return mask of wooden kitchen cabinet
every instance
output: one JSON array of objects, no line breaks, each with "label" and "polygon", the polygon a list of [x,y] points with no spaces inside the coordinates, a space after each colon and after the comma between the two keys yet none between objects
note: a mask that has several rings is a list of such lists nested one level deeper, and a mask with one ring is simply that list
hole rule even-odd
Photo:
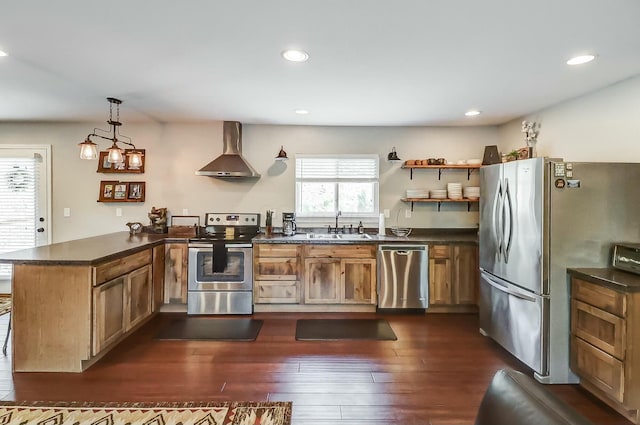
[{"label": "wooden kitchen cabinet", "polygon": [[300,300],[300,246],[295,244],[255,244],[254,249],[254,304],[298,304]]},{"label": "wooden kitchen cabinet", "polygon": [[[93,334],[92,355],[95,356],[114,343],[149,317],[152,313],[152,283],[151,264],[147,264],[141,267],[131,270],[124,267],[121,270],[124,274],[104,283],[100,283],[93,290],[93,304],[94,308],[93,321]],[[151,261],[151,249],[138,254],[131,255],[132,259],[145,256]],[[134,260],[129,266],[134,268],[137,264]],[[124,260],[124,265],[128,256],[117,261]]]},{"label": "wooden kitchen cabinet", "polygon": [[305,291],[304,300],[305,304],[358,304],[371,305],[377,303],[376,290],[376,250],[374,245],[306,245],[304,252],[304,287]]},{"label": "wooden kitchen cabinet", "polygon": [[165,261],[164,284],[164,304],[186,304],[187,302],[188,244],[184,242],[165,243]]},{"label": "wooden kitchen cabinet", "polygon": [[106,347],[119,339],[125,333],[125,306],[124,302],[126,289],[126,276],[121,276],[99,286],[94,288],[93,301],[94,308],[93,327],[93,342],[92,355],[96,355]]},{"label": "wooden kitchen cabinet", "polygon": [[450,245],[435,245],[429,246],[429,307],[428,312],[477,312],[477,298],[479,282],[479,268],[478,247],[474,245],[454,244]]},{"label": "wooden kitchen cabinet", "polygon": [[158,245],[153,248],[152,259],[153,265],[152,269],[153,295],[152,311],[155,312],[159,311],[164,301],[164,287],[165,265],[165,245]]},{"label": "wooden kitchen cabinet", "polygon": [[634,423],[640,423],[640,376],[637,371],[640,366],[640,348],[637,344],[640,340],[640,292],[629,292],[622,290],[616,290],[595,280],[589,281],[571,276],[571,332],[570,367],[581,379],[581,385]]},{"label": "wooden kitchen cabinet", "polygon": [[127,279],[127,285],[124,304],[126,309],[125,320],[125,332],[131,330],[145,319],[151,315],[152,311],[153,288],[152,283],[151,265],[147,265],[128,274]]}]

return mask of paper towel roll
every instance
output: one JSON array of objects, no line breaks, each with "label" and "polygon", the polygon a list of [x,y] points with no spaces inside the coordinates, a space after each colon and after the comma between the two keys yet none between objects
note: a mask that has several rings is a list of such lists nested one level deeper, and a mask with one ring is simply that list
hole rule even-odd
[{"label": "paper towel roll", "polygon": [[382,212],[379,216],[379,222],[378,231],[378,235],[385,235],[385,217],[383,213]]}]

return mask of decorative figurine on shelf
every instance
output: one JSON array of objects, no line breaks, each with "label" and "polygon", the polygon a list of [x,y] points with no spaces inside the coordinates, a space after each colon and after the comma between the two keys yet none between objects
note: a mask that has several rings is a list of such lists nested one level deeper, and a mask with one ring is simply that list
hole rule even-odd
[{"label": "decorative figurine on shelf", "polygon": [[525,121],[522,122],[522,127],[521,132],[525,134],[525,138],[527,145],[530,149],[529,150],[529,158],[534,156],[533,150],[537,142],[537,138],[540,130],[540,123],[534,122]]},{"label": "decorative figurine on shelf", "polygon": [[145,226],[145,231],[152,233],[167,233],[167,208],[160,208],[152,207],[151,212],[147,214],[151,222],[150,226]]},{"label": "decorative figurine on shelf", "polygon": [[140,222],[129,222],[125,224],[129,227],[129,231],[130,235],[133,235],[140,232],[141,231],[143,226],[142,225]]}]

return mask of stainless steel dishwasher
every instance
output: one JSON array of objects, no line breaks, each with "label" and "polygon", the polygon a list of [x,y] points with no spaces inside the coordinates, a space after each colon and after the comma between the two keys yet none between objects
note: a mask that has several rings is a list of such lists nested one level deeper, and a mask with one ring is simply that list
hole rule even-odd
[{"label": "stainless steel dishwasher", "polygon": [[428,247],[424,245],[380,245],[378,253],[378,310],[402,310],[406,312],[424,312],[428,305]]}]

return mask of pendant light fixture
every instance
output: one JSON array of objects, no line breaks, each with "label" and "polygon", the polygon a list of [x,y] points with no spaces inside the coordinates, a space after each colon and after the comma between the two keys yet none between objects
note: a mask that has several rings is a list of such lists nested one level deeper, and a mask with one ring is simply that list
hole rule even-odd
[{"label": "pendant light fixture", "polygon": [[278,155],[274,158],[279,161],[284,161],[288,160],[288,157],[286,152],[284,150],[282,145]]},{"label": "pendant light fixture", "polygon": [[[110,104],[110,113],[108,123],[111,127],[111,131],[94,128],[93,132],[86,137],[84,142],[78,144],[80,147],[80,158],[90,160],[97,159],[98,155],[97,144],[92,141],[90,137],[98,137],[103,139],[112,141],[112,146],[108,149],[107,162],[115,164],[121,164],[125,162],[125,154],[128,161],[128,168],[135,169],[142,166],[142,159],[143,153],[136,149],[130,138],[119,133],[118,128],[122,124],[119,120],[119,106],[122,102],[121,100],[109,97],[107,99]],[[126,150],[119,147],[118,143],[124,144],[133,147]],[[112,137],[107,137],[96,133],[96,131],[107,133],[111,133]],[[119,137],[129,139],[129,142],[117,139]],[[114,121],[113,112],[115,104],[116,116]]]}]

